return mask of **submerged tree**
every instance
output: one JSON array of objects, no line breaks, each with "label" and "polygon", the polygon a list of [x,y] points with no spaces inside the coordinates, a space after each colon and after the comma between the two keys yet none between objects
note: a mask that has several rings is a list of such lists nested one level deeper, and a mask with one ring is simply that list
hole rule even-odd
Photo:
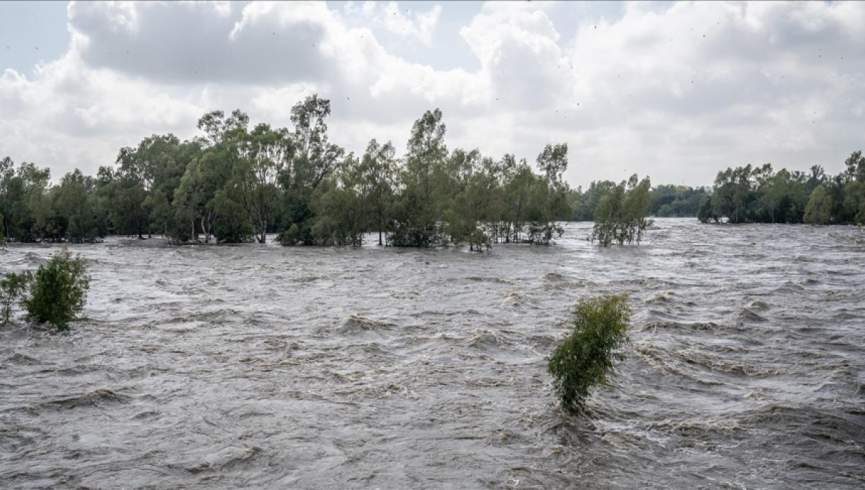
[{"label": "submerged tree", "polygon": [[53,190],[52,221],[55,225],[54,240],[65,240],[71,242],[91,242],[107,234],[107,217],[105,212],[98,203],[94,179],[83,175],[77,168],[63,177],[59,185]]},{"label": "submerged tree", "polygon": [[854,152],[845,162],[846,171],[833,177],[827,176],[822,167],[814,164],[808,172],[781,170],[775,171],[771,165],[755,166],[747,165],[718,172],[710,200],[701,206],[700,218],[702,222],[725,220],[729,223],[801,223],[826,224],[865,223],[865,159],[860,152]]},{"label": "submerged tree", "polygon": [[4,215],[3,226],[6,239],[22,242],[33,242],[39,240],[50,231],[51,200],[49,192],[50,173],[48,169],[40,168],[34,164],[25,162],[20,164],[16,168],[14,163],[8,156],[0,161],[0,212]]},{"label": "submerged tree", "polygon": [[568,150],[567,144],[547,145],[537,158],[537,163],[546,181],[535,183],[535,191],[532,197],[536,200],[530,208],[531,212],[528,239],[530,243],[549,244],[553,238],[561,236],[564,230],[555,221],[557,217],[567,214],[567,186],[563,180],[563,176],[568,164],[567,154]]},{"label": "submerged tree", "polygon": [[445,191],[448,183],[446,179],[445,164],[448,154],[444,139],[446,128],[439,109],[427,112],[413,124],[405,158],[405,165],[400,174],[401,191],[395,204],[390,242],[396,246],[425,247],[441,243],[443,236],[438,226],[444,202],[443,196],[438,191]]},{"label": "submerged tree", "polygon": [[286,129],[272,129],[268,124],[258,124],[251,133],[241,135],[239,143],[240,153],[238,160],[238,168],[235,173],[236,180],[241,202],[251,217],[256,239],[260,243],[265,243],[267,231],[273,223],[275,209],[278,205],[279,192],[278,177],[294,154],[294,145]]},{"label": "submerged tree", "polygon": [[548,363],[548,369],[554,378],[554,387],[564,410],[571,413],[579,413],[584,410],[585,402],[593,387],[607,383],[612,372],[617,349],[625,342],[630,319],[630,312],[625,295],[607,295],[579,301],[574,311],[573,328],[567,337],[557,346]]},{"label": "submerged tree", "polygon": [[396,191],[398,170],[394,147],[389,141],[381,146],[374,138],[369,143],[361,160],[360,178],[367,190],[367,201],[364,207],[366,215],[366,221],[369,229],[378,232],[378,245],[383,245],[383,235],[391,231],[389,221]]},{"label": "submerged tree", "polygon": [[313,197],[324,180],[334,172],[342,160],[344,150],[328,141],[326,118],[330,115],[330,101],[313,94],[292,108],[291,115],[294,131],[291,135],[294,151],[279,174],[279,183],[283,193],[283,229],[279,236],[279,241],[284,245],[312,245],[315,241],[312,232],[314,217],[312,206]]},{"label": "submerged tree", "polygon": [[30,271],[25,272],[17,273],[10,272],[5,274],[0,280],[0,307],[2,307],[2,322],[4,326],[10,321],[14,305],[24,298],[32,278]]},{"label": "submerged tree", "polygon": [[711,221],[718,223],[720,218],[715,212],[713,207],[712,202],[711,196],[706,196],[700,206],[697,214],[698,220],[702,223],[707,223]]},{"label": "submerged tree", "polygon": [[597,240],[601,246],[608,247],[614,243],[620,245],[629,244],[635,242],[639,244],[646,229],[652,222],[646,218],[649,202],[650,181],[647,177],[640,181],[635,173],[627,182],[622,182],[609,190],[601,199],[595,214],[595,221],[591,237],[592,241]]},{"label": "submerged tree", "polygon": [[47,263],[40,266],[34,275],[29,296],[24,300],[24,304],[30,318],[40,323],[49,323],[62,330],[67,329],[70,321],[74,320],[83,308],[89,286],[89,278],[86,271],[86,265],[83,258],[72,256],[66,249],[52,257]]}]

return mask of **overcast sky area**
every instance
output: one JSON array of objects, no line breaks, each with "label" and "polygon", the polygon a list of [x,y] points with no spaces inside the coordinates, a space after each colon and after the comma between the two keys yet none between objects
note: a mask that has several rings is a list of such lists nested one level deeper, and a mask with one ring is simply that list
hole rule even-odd
[{"label": "overcast sky area", "polygon": [[196,121],[205,111],[242,109],[253,121],[288,127],[291,107],[306,95],[316,92],[331,100],[330,140],[358,153],[370,139],[391,140],[402,151],[413,121],[427,109],[442,108],[449,147],[479,148],[486,156],[512,153],[533,161],[545,143],[569,143],[568,181],[575,186],[597,179],[622,180],[632,173],[648,174],[655,183],[710,185],[717,171],[732,165],[769,162],[797,170],[820,164],[836,174],[849,152],[865,148],[865,3],[558,3],[252,3],[1,3],[0,13],[0,154],[50,167],[54,179],[77,166],[88,174],[113,163],[120,147],[134,145],[150,134],[172,132],[185,139],[197,136]]}]

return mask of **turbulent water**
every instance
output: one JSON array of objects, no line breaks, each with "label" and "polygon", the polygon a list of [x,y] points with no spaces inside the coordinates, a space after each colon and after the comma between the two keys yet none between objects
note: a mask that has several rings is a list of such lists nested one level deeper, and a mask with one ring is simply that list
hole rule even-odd
[{"label": "turbulent water", "polygon": [[[862,488],[865,477],[865,232],[851,227],[770,226],[708,226],[689,220],[659,220],[642,246],[601,250],[585,241],[590,224],[570,224],[563,239],[551,247],[500,245],[484,255],[455,250],[284,248],[273,245],[158,247],[119,238],[71,248],[88,259],[93,279],[85,316],[67,335],[28,325],[21,319],[0,332],[0,487],[113,487],[438,488],[446,487],[735,488]],[[570,311],[577,298],[608,292],[628,292],[634,313],[632,332],[613,385],[596,392],[590,401],[591,417],[569,418],[557,408],[546,369],[547,355],[566,331]],[[36,268],[58,247],[11,246],[0,254],[0,272]]]}]

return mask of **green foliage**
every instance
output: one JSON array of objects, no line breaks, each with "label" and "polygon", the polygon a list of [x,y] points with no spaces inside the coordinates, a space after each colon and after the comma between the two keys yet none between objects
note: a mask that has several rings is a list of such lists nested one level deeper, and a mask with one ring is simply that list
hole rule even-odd
[{"label": "green foliage", "polygon": [[[708,189],[701,187],[696,188],[678,185],[660,185],[650,189],[647,216],[666,217],[687,217],[698,216],[701,206],[710,194]],[[559,219],[564,219],[576,221],[593,221],[598,207],[603,197],[619,184],[611,181],[594,181],[584,190],[580,187],[568,191],[567,196],[569,215]]]},{"label": "green foliage", "polygon": [[660,185],[651,189],[650,194],[650,203],[648,213],[651,216],[662,217],[689,217],[698,216],[699,210],[704,201],[710,196],[708,190],[702,187],[694,188],[686,186],[668,185]]},{"label": "green foliage", "polygon": [[586,399],[594,386],[606,384],[613,370],[613,362],[616,351],[626,339],[630,318],[630,312],[625,295],[607,295],[579,301],[575,309],[572,332],[556,347],[548,363],[548,370],[554,378],[554,387],[564,409],[572,414],[583,411]]},{"label": "green foliage", "polygon": [[20,273],[8,272],[0,280],[0,306],[2,306],[2,324],[5,325],[10,321],[14,305],[23,298],[31,281],[33,275],[28,271]]},{"label": "green foliage", "polygon": [[83,242],[91,242],[105,235],[104,216],[94,201],[96,199],[94,178],[83,175],[78,169],[67,173],[53,192],[52,216],[57,224],[55,239],[78,243]]},{"label": "green foliage", "polygon": [[320,191],[313,200],[314,217],[311,232],[315,243],[319,245],[336,246],[361,246],[367,218],[366,211],[368,188],[364,180],[364,169],[356,158],[350,155],[345,164],[335,176],[326,180],[320,187]]},{"label": "green foliage", "polygon": [[294,125],[294,132],[283,132],[285,138],[290,138],[293,146],[291,157],[286,159],[285,164],[279,173],[278,181],[282,191],[282,225],[283,229],[278,238],[283,245],[314,245],[316,240],[313,231],[315,216],[312,206],[315,195],[320,192],[319,186],[336,171],[342,161],[344,150],[328,141],[326,118],[331,114],[330,101],[313,95],[292,107],[291,120]]},{"label": "green foliage", "polygon": [[635,243],[639,244],[646,229],[652,222],[646,219],[649,203],[649,193],[651,185],[648,177],[640,181],[635,173],[627,182],[623,182],[611,188],[603,195],[595,212],[595,221],[591,237],[592,241],[597,240],[602,247],[609,247],[614,243],[621,245]]},{"label": "green foliage", "polygon": [[719,217],[715,213],[714,208],[712,204],[712,200],[711,196],[705,196],[700,206],[697,214],[698,220],[702,223],[707,223],[710,221],[714,221],[716,224],[719,220]]},{"label": "green foliage", "polygon": [[845,171],[831,178],[817,165],[809,173],[774,169],[769,165],[731,168],[719,173],[711,193],[700,187],[634,185],[599,180],[584,188],[571,189],[563,179],[568,166],[568,145],[547,144],[537,156],[535,167],[509,153],[498,159],[483,156],[478,150],[449,149],[445,142],[446,128],[441,110],[426,111],[412,126],[405,155],[397,157],[392,144],[371,140],[360,159],[329,142],[327,119],[331,112],[330,102],[313,94],[291,108],[291,128],[276,128],[264,123],[251,126],[249,116],[241,111],[205,113],[197,123],[201,136],[184,141],[171,134],[146,136],[137,146],[121,148],[113,167],[100,167],[95,178],[74,170],[52,185],[49,170],[27,162],[16,165],[8,156],[0,161],[0,241],[37,242],[91,242],[110,234],[148,236],[158,233],[177,242],[264,242],[270,232],[284,245],[361,245],[366,234],[378,232],[378,244],[405,247],[428,247],[452,244],[482,251],[497,243],[551,244],[564,231],[558,222],[597,220],[593,235],[602,244],[639,242],[649,222],[645,216],[696,216],[702,221],[797,223],[805,221],[817,223],[865,223],[865,157],[858,151],[845,160]]},{"label": "green foliage", "polygon": [[865,155],[862,154],[862,151],[855,151],[845,161],[846,176],[848,180],[858,182],[865,182]]},{"label": "green foliage", "polygon": [[783,169],[776,172],[769,163],[760,167],[746,166],[728,169],[718,173],[710,200],[702,205],[699,217],[702,222],[725,220],[729,223],[801,223],[826,224],[865,223],[865,161],[860,152],[855,152],[845,161],[846,171],[834,177],[827,177],[822,167],[813,165],[808,173]]},{"label": "green foliage", "polygon": [[584,192],[581,187],[571,191],[568,196],[569,204],[573,211],[572,218],[575,221],[593,221],[596,210],[602,198],[617,185],[614,181],[593,181]]},{"label": "green foliage", "polygon": [[442,212],[446,206],[452,177],[457,177],[449,172],[448,151],[444,141],[446,129],[440,109],[427,111],[413,125],[407,147],[408,151],[405,158],[405,164],[399,177],[402,189],[394,208],[391,243],[396,246],[423,247],[442,244],[444,240],[443,229],[439,224]]},{"label": "green foliage", "polygon": [[831,194],[827,190],[825,186],[821,185],[813,190],[805,208],[804,219],[804,223],[823,225],[829,224],[831,219],[831,214],[833,206]]},{"label": "green foliage", "polygon": [[[209,204],[213,211],[214,219],[212,228],[212,232],[218,243],[239,243],[249,241],[254,234],[251,220],[248,219],[247,209],[239,203],[231,198],[225,190],[219,190]],[[259,240],[263,243],[263,237]]]},{"label": "green foliage", "polygon": [[68,323],[74,319],[83,308],[89,286],[89,278],[86,272],[86,265],[83,259],[79,257],[72,257],[69,251],[65,250],[53,256],[46,264],[40,266],[34,275],[29,297],[24,300],[24,304],[30,318],[40,323],[49,323],[60,329],[68,329]]},{"label": "green foliage", "polygon": [[7,240],[13,240],[21,242],[31,242],[38,241],[43,235],[49,231],[50,197],[48,193],[50,173],[47,169],[41,169],[31,163],[21,163],[16,169],[13,161],[8,156],[0,161],[0,208],[4,216],[4,234]]}]

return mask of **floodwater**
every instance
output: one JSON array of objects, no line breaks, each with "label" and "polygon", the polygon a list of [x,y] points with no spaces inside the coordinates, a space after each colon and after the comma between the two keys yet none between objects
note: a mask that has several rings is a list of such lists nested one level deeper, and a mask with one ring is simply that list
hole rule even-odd
[{"label": "floodwater", "polygon": [[[93,280],[84,319],[65,335],[18,322],[0,332],[0,487],[307,488],[863,488],[865,475],[865,232],[852,227],[698,225],[694,219],[663,219],[641,246],[601,250],[585,241],[590,223],[571,224],[556,246],[497,245],[489,255],[456,250],[284,248],[274,245],[155,247],[117,239],[71,248],[89,260]],[[590,402],[591,417],[569,418],[556,407],[545,359],[567,330],[569,314],[577,298],[608,292],[628,292],[634,313],[632,331],[613,385],[595,392]],[[35,268],[58,247],[12,246],[0,253],[0,272]]]}]

